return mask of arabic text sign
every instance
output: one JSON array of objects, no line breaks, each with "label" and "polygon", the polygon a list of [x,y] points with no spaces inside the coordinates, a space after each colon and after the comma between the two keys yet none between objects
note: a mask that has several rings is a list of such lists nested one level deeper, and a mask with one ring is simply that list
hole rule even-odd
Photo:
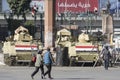
[{"label": "arabic text sign", "polygon": [[56,10],[58,13],[67,12],[65,11],[76,12],[81,12],[90,11],[94,11],[95,8],[99,9],[98,8],[98,0],[56,0]]}]

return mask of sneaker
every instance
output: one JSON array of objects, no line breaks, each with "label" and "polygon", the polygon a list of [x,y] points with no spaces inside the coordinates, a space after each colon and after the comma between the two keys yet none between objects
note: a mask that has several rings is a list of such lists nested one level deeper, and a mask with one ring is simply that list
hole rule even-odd
[{"label": "sneaker", "polygon": [[49,77],[49,79],[53,79],[53,77]]},{"label": "sneaker", "polygon": [[42,79],[46,79],[44,75],[41,75],[41,77]]},{"label": "sneaker", "polygon": [[33,79],[34,79],[32,75],[31,77]]}]

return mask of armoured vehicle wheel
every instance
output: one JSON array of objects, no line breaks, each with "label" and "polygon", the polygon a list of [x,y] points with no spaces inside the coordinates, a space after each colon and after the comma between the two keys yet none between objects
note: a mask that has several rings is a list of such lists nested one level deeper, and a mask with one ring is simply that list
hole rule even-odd
[{"label": "armoured vehicle wheel", "polygon": [[70,66],[76,66],[75,61],[76,60],[71,57],[70,60]]},{"label": "armoured vehicle wheel", "polygon": [[9,65],[10,66],[15,66],[16,64],[16,60],[14,56],[8,57],[9,56],[4,56],[4,60],[5,64]]}]

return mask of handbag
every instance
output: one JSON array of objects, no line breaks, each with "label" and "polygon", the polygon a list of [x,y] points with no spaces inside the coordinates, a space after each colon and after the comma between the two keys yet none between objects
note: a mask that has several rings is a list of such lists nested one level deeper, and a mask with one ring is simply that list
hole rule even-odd
[{"label": "handbag", "polygon": [[32,58],[32,62],[36,62],[36,56],[33,56]]}]

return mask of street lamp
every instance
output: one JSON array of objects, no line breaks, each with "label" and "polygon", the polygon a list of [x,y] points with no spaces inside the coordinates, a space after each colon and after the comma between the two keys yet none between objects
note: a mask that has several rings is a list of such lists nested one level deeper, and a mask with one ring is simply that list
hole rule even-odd
[{"label": "street lamp", "polygon": [[12,25],[13,15],[12,11],[10,10],[6,10],[4,13],[4,17],[8,24],[8,29],[10,33],[7,35],[13,35],[14,33]]},{"label": "street lamp", "polygon": [[[32,15],[34,18],[35,28],[36,26],[36,16],[38,11],[40,14],[40,37],[42,44],[44,40],[43,41],[44,37],[43,39],[43,18],[44,14],[43,10],[43,6],[39,6],[35,4],[32,8]],[[34,28],[33,33],[34,35],[35,30]],[[40,8],[40,9],[39,10],[39,8]]]},{"label": "street lamp", "polygon": [[33,29],[33,38],[34,36],[36,24],[36,13],[38,12],[38,8],[35,4],[32,8],[32,15],[34,18],[34,25],[35,25]]},{"label": "street lamp", "polygon": [[44,13],[40,13],[40,25],[41,23],[40,27],[41,31],[40,29],[41,33],[40,31],[41,37],[40,35],[41,39],[42,44],[44,40],[43,41],[44,37],[43,39],[43,18],[42,20],[43,16]]},{"label": "street lamp", "polygon": [[43,41],[44,37],[43,39],[43,17],[44,15],[43,8],[44,7],[40,6],[41,10],[39,11],[40,13],[40,30],[41,32],[40,33],[41,35],[40,36],[42,44],[44,40]]}]

